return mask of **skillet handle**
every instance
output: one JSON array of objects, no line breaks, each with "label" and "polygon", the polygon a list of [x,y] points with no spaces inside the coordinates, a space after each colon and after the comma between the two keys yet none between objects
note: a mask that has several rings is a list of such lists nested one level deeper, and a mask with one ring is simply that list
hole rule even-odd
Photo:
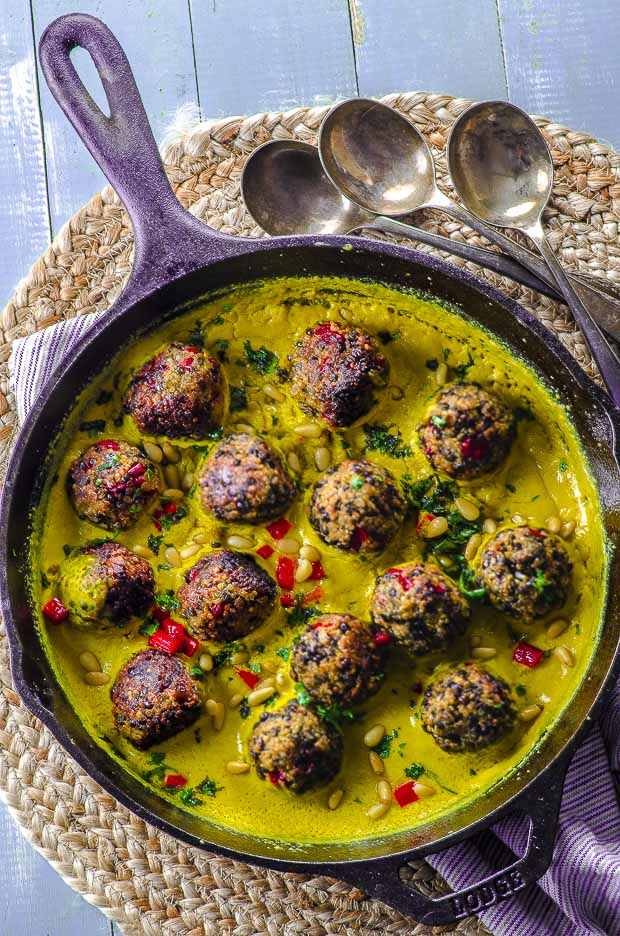
[{"label": "skillet handle", "polygon": [[[182,207],[168,182],[146,113],[127,58],[118,41],[106,25],[96,18],[86,14],[70,14],[58,18],[47,27],[40,40],[39,55],[42,69],[53,96],[125,205],[133,224],[135,243],[134,267],[126,292],[131,290],[133,299],[179,275],[240,250],[237,239],[218,234],[193,216]],[[92,57],[107,97],[110,117],[102,112],[83,84],[70,58],[71,50],[82,46]]]},{"label": "skillet handle", "polygon": [[557,763],[542,774],[540,780],[523,795],[523,802],[518,801],[494,820],[519,812],[530,820],[525,854],[505,868],[470,886],[437,898],[427,897],[408,883],[401,880],[398,871],[409,857],[416,857],[416,852],[406,853],[387,859],[332,866],[330,870],[334,877],[346,880],[397,910],[426,925],[445,925],[455,923],[473,914],[477,914],[513,896],[538,880],[547,870],[552,860],[564,780],[570,756],[563,755]]}]

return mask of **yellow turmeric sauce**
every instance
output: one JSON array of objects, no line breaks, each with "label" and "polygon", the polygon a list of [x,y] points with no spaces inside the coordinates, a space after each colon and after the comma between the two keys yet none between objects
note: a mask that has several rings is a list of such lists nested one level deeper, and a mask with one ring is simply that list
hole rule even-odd
[{"label": "yellow turmeric sauce", "polygon": [[[179,805],[213,823],[252,835],[288,842],[342,842],[412,828],[483,793],[517,767],[559,716],[577,687],[596,644],[605,592],[606,560],[598,496],[576,436],[559,401],[541,383],[530,368],[480,328],[434,301],[377,285],[339,279],[286,278],[239,288],[186,309],[175,321],[137,341],[85,392],[56,448],[56,457],[42,501],[33,548],[32,604],[56,675],[93,739],[129,770]],[[344,723],[345,753],[342,772],[327,788],[296,796],[258,779],[254,772],[231,776],[224,766],[230,761],[248,760],[247,739],[264,706],[228,708],[223,729],[216,732],[209,716],[149,752],[139,752],[114,731],[109,688],[122,665],[148,642],[138,620],[125,627],[86,631],[47,622],[39,610],[53,594],[65,546],[78,547],[110,534],[78,518],[66,498],[65,479],[71,461],[98,438],[159,442],[141,437],[130,417],[122,416],[121,401],[132,372],[171,340],[195,340],[197,322],[207,350],[220,356],[231,392],[225,434],[236,422],[253,426],[287,459],[294,452],[303,470],[292,472],[301,490],[287,516],[294,528],[288,534],[319,549],[327,577],[320,583],[322,598],[308,606],[331,612],[350,612],[368,621],[370,596],[376,576],[393,565],[423,557],[426,544],[416,533],[415,510],[385,552],[362,559],[325,546],[308,522],[307,507],[311,486],[320,476],[313,458],[317,445],[328,447],[332,465],[348,457],[365,457],[414,482],[432,473],[415,433],[427,412],[447,364],[447,382],[463,377],[495,392],[521,413],[516,441],[506,462],[495,473],[459,487],[481,510],[480,520],[494,518],[499,528],[519,522],[544,527],[551,516],[576,526],[565,528],[566,547],[575,568],[566,607],[527,628],[477,599],[466,635],[446,651],[413,660],[392,649],[382,690],[359,709],[359,719]],[[378,392],[376,406],[357,426],[309,440],[292,431],[309,420],[292,399],[274,367],[285,367],[293,343],[317,321],[344,319],[382,337],[390,368],[389,386]],[[471,637],[498,653],[480,665],[509,682],[519,711],[538,702],[543,712],[532,722],[517,721],[513,732],[500,742],[472,755],[444,753],[420,726],[420,690],[455,664],[470,659]],[[180,504],[187,514],[164,532],[151,559],[158,593],[176,593],[188,568],[231,535],[248,537],[252,553],[264,543],[277,546],[265,528],[220,523],[202,510],[195,483]],[[236,647],[204,644],[186,666],[196,666],[202,653],[211,652],[219,666],[201,677],[203,697],[225,702],[249,691],[227,659],[233,650],[249,652],[245,666],[267,677],[266,662],[288,674],[287,649],[303,625],[279,604],[269,620]],[[414,763],[425,769],[421,779],[436,792],[401,809],[395,801],[385,816],[373,823],[365,814],[377,798],[377,777],[371,770],[363,736],[377,722],[385,726],[388,737],[381,748],[386,777],[394,787],[406,780],[405,769]],[[195,473],[216,441],[195,445],[176,441],[180,478]],[[379,425],[398,437],[402,458],[368,448],[364,424]],[[156,502],[132,529],[113,537],[130,548],[158,535],[152,515]],[[104,687],[87,686],[78,658],[85,649],[95,654],[111,681]],[[515,640],[520,637],[548,652],[533,670],[511,661]],[[202,533],[200,550],[176,569],[165,561],[166,546],[184,547]],[[183,774],[189,781],[184,791],[171,792],[161,785],[165,773]],[[296,690],[288,677],[266,710],[284,705]],[[551,652],[558,643],[573,651],[575,667],[567,667]],[[551,640],[545,630],[558,617],[569,621],[566,631]],[[346,791],[338,810],[327,809],[329,794],[340,787]],[[277,553],[260,563],[273,575]],[[283,399],[275,400],[264,392],[265,386],[278,389]],[[318,583],[308,581],[294,590],[300,596]],[[261,347],[278,356],[258,355]]]}]

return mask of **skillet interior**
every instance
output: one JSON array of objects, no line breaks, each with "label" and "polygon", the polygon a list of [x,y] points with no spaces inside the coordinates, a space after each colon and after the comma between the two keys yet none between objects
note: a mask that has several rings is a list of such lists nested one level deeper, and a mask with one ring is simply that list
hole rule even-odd
[{"label": "skillet interior", "polygon": [[[514,352],[525,357],[558,393],[572,417],[600,491],[606,530],[612,544],[616,541],[620,519],[619,472],[615,457],[613,425],[597,392],[565,352],[546,347],[540,324],[530,331],[506,312],[507,302],[488,289],[484,298],[471,277],[447,275],[445,265],[426,257],[412,264],[412,254],[386,245],[342,250],[343,241],[335,238],[321,246],[299,239],[280,244],[272,242],[248,256],[239,256],[184,277],[134,306],[117,325],[101,330],[52,391],[44,411],[41,403],[11,463],[4,502],[7,568],[3,602],[12,608],[14,624],[8,619],[15,676],[19,692],[93,776],[142,817],[197,845],[206,839],[219,849],[228,849],[267,859],[310,862],[348,860],[373,857],[413,848],[427,851],[462,835],[465,829],[488,819],[555,758],[582,725],[610,667],[620,631],[620,611],[616,596],[610,596],[605,627],[595,660],[591,663],[580,691],[540,749],[529,758],[525,769],[470,806],[416,829],[415,833],[378,837],[356,845],[285,847],[217,829],[165,802],[128,776],[101,750],[92,743],[54,679],[29,615],[23,578],[28,532],[27,515],[22,506],[30,500],[49,439],[54,437],[66,413],[66,400],[73,401],[84,384],[118,348],[119,330],[129,335],[153,325],[162,309],[172,310],[181,303],[219,287],[274,275],[327,274],[366,277],[372,269],[376,278],[392,286],[413,286],[460,305],[466,313],[504,340]],[[612,582],[619,572],[615,552],[611,559]],[[530,319],[519,309],[519,317]]]}]

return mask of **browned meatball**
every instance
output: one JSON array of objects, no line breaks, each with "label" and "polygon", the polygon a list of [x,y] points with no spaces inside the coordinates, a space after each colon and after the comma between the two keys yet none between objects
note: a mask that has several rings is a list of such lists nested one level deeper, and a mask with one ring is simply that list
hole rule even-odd
[{"label": "browned meatball", "polygon": [[68,479],[68,491],[73,505],[79,517],[110,530],[124,530],[132,527],[144,509],[160,491],[161,485],[159,473],[154,464],[137,448],[127,443],[107,439],[98,442],[91,446],[74,461],[69,470]]},{"label": "browned meatball", "polygon": [[124,403],[125,410],[132,416],[141,432],[173,438],[185,437],[202,439],[221,424],[224,413],[225,399],[224,377],[219,362],[200,349],[181,343],[173,343],[147,362],[135,375],[129,386]]},{"label": "browned meatball", "polygon": [[515,711],[509,687],[504,681],[479,668],[475,663],[469,663],[445,676],[426,689],[422,705],[422,726],[443,750],[451,752],[476,751],[497,741],[513,727]]},{"label": "browned meatball", "polygon": [[506,458],[515,436],[515,422],[512,412],[498,397],[475,384],[456,383],[442,391],[430,414],[428,421],[419,431],[420,439],[425,454],[435,469],[452,477],[462,479],[476,478],[494,469]]},{"label": "browned meatball", "polygon": [[311,415],[321,417],[334,427],[349,426],[370,410],[374,403],[375,388],[386,384],[388,373],[387,361],[372,338],[362,330],[343,323],[323,322],[307,330],[302,340],[298,342],[290,356],[292,381],[291,390],[303,410]]},{"label": "browned meatball", "polygon": [[544,530],[523,526],[502,530],[486,544],[481,554],[477,581],[485,589],[490,600],[497,608],[524,622],[529,623],[562,606],[566,599],[571,579],[572,564],[561,541]]},{"label": "browned meatball", "polygon": [[285,708],[272,712],[265,712],[255,725],[249,741],[249,751],[260,779],[268,778],[276,786],[282,786],[296,793],[327,784],[339,771],[342,759],[343,741],[340,732],[331,724],[320,718],[314,710],[295,701],[291,701]]},{"label": "browned meatball", "polygon": [[178,658],[160,650],[146,648],[130,659],[119,672],[111,691],[115,726],[120,733],[129,739],[136,748],[144,750],[171,737],[196,721],[202,709],[197,685]]},{"label": "browned meatball", "polygon": [[199,476],[202,503],[204,507],[220,520],[243,522],[253,524],[263,523],[276,519],[287,510],[294,496],[294,486],[277,453],[259,437],[248,433],[236,433],[225,438],[212,453],[201,469]]},{"label": "browned meatball", "polygon": [[329,470],[315,485],[310,502],[310,522],[325,542],[340,549],[350,552],[375,552],[383,549],[396,534],[404,518],[404,505],[394,478],[387,470],[380,466],[363,460],[347,460]]},{"label": "browned meatball", "polygon": [[338,705],[350,706],[358,704],[377,692],[383,680],[385,659],[384,646],[376,644],[374,632],[354,616],[347,614],[322,614],[300,636],[299,640],[294,644],[291,655],[291,674],[296,681],[300,682],[315,700],[325,706]]},{"label": "browned meatball", "polygon": [[199,639],[221,642],[238,639],[245,636],[265,621],[273,608],[277,592],[275,582],[257,563],[253,557],[228,550],[218,550],[198,561],[186,574],[185,581],[178,594],[182,613],[192,634]]},{"label": "browned meatball", "polygon": [[410,563],[399,567],[391,568],[377,579],[371,601],[371,613],[374,622],[389,632],[396,642],[413,654],[420,655],[442,647],[449,647],[452,642],[464,633],[470,614],[470,609],[467,601],[453,581],[435,566],[418,563]]},{"label": "browned meatball", "polygon": [[69,621],[73,626],[86,628],[108,624],[118,624],[132,617],[145,614],[154,601],[154,574],[149,563],[119,543],[111,541],[82,547],[61,564],[59,583],[61,596],[70,613]]}]

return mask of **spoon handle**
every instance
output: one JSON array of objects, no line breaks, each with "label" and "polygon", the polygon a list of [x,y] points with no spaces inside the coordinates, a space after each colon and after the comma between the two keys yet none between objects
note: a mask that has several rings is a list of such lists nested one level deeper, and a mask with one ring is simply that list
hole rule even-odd
[{"label": "spoon handle", "polygon": [[616,406],[620,408],[620,357],[617,351],[610,343],[592,316],[589,310],[576,293],[555,253],[549,244],[540,224],[527,232],[536,244],[554,276],[563,294],[576,322],[584,335],[602,378]]}]

